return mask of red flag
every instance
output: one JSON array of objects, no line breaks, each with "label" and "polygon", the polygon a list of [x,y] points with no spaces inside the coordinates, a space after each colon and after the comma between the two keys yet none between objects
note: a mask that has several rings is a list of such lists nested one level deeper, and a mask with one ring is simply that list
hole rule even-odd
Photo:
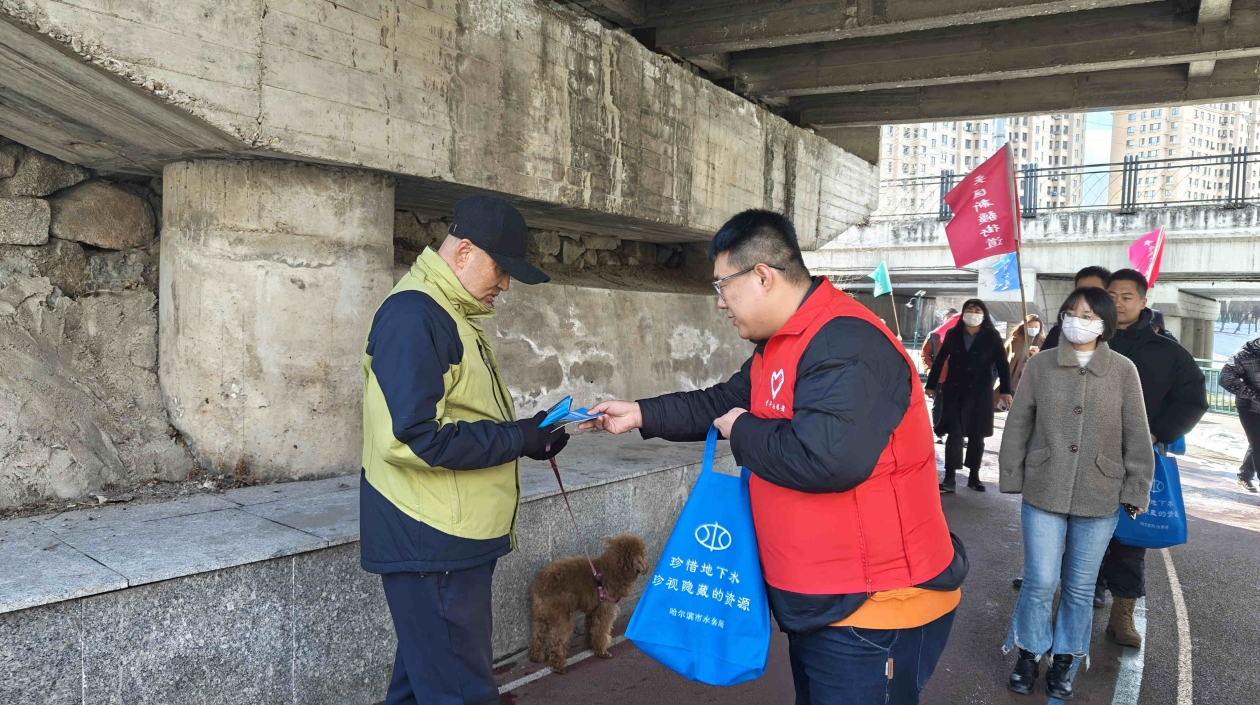
[{"label": "red flag", "polygon": [[1159,228],[1142,236],[1131,245],[1128,250],[1128,256],[1133,267],[1145,276],[1149,286],[1153,286],[1159,275],[1165,240],[1164,228]]},{"label": "red flag", "polygon": [[975,169],[944,197],[954,216],[945,229],[957,269],[987,257],[1014,252],[1016,248],[1018,215],[1015,211],[1014,184],[1013,173],[1008,157],[1008,148],[1004,147]]}]

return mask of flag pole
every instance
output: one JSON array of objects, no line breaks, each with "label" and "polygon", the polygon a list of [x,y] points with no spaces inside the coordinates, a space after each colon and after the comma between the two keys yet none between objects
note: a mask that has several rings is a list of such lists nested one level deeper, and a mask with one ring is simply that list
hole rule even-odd
[{"label": "flag pole", "polygon": [[1021,214],[1018,207],[1018,183],[1015,177],[1012,149],[1009,140],[1005,145],[1006,159],[1011,185],[1011,209],[1016,250],[1017,281],[1019,285],[1021,306],[1023,317],[1020,325],[1024,327],[1023,337],[1026,356],[1031,356],[1029,337],[1027,331],[1027,306],[1022,278],[1021,245],[1022,236],[1021,229]]},{"label": "flag pole", "polygon": [[897,313],[897,307],[895,301],[895,296],[890,285],[889,294],[893,315],[898,337],[900,340],[904,341],[899,325],[899,321]]}]

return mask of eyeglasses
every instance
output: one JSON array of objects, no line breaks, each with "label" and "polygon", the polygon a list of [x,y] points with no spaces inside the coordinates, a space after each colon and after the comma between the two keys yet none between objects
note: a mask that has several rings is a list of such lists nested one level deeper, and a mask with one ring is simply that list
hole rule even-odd
[{"label": "eyeglasses", "polygon": [[[712,282],[712,284],[719,297],[724,299],[722,287],[727,281],[753,271],[757,265],[753,266],[736,273]],[[778,271],[785,271],[785,267],[781,266],[765,264],[765,266]]]}]

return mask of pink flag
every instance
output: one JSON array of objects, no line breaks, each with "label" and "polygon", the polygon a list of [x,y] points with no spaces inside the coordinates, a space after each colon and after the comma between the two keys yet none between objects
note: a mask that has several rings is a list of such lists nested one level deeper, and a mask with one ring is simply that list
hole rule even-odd
[{"label": "pink flag", "polygon": [[1153,286],[1159,275],[1165,239],[1163,227],[1142,236],[1131,245],[1128,250],[1128,256],[1132,266],[1146,277],[1149,286]]},{"label": "pink flag", "polygon": [[1013,174],[1008,157],[1008,148],[1004,147],[975,169],[945,196],[945,201],[955,215],[944,228],[957,269],[988,257],[1016,251],[1017,228]]}]

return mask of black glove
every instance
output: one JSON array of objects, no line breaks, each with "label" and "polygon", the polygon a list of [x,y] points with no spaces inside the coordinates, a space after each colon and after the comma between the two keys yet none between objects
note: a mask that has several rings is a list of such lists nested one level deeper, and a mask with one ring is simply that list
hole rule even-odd
[{"label": "black glove", "polygon": [[524,440],[521,455],[536,460],[547,460],[558,454],[567,444],[569,437],[563,426],[557,426],[550,429],[541,428],[540,425],[547,415],[547,411],[541,411],[531,419],[518,421]]}]

